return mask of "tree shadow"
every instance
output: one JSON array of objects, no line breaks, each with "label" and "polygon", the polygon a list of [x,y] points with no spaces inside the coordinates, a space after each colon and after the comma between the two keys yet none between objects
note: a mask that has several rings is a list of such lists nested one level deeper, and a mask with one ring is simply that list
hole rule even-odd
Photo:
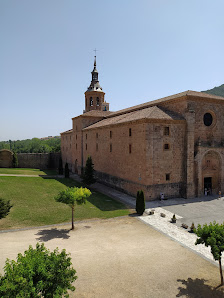
[{"label": "tree shadow", "polygon": [[71,230],[63,229],[51,228],[53,229],[45,229],[38,231],[38,233],[34,235],[38,235],[40,237],[36,238],[36,239],[43,242],[46,242],[53,239],[68,239],[71,237],[68,235],[70,231]]},{"label": "tree shadow", "polygon": [[183,286],[185,286],[185,287],[181,287],[181,286],[178,288],[179,292],[176,296],[176,297],[180,297],[197,298],[223,298],[224,296],[224,291],[223,287],[216,287],[216,288],[204,283],[208,280],[203,279],[199,279],[197,278],[193,280],[192,278],[188,278],[187,280],[183,280],[179,279],[177,281],[182,283]]}]

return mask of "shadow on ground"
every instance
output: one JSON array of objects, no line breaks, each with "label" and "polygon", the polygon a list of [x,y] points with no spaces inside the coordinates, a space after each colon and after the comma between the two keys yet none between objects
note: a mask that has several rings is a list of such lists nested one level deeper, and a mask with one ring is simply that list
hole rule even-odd
[{"label": "shadow on ground", "polygon": [[183,287],[181,286],[178,288],[179,292],[176,296],[176,297],[180,297],[199,298],[223,298],[224,296],[224,291],[223,287],[219,287],[215,288],[207,284],[205,284],[206,280],[195,278],[197,279],[188,278],[187,280],[183,280],[179,279],[177,281],[182,283]]},{"label": "shadow on ground", "polygon": [[38,240],[44,242],[46,242],[53,239],[68,239],[71,237],[68,235],[70,231],[71,230],[63,229],[51,228],[53,229],[45,229],[38,231],[38,233],[36,235],[40,236],[36,238]]}]

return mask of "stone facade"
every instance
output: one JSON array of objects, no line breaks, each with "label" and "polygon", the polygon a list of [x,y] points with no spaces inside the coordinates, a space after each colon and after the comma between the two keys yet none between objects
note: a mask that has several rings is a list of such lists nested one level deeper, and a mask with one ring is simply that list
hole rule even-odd
[{"label": "stone facade", "polygon": [[[80,174],[85,164],[87,157],[91,155],[98,180],[128,193],[135,195],[138,190],[142,189],[145,193],[146,200],[158,199],[163,192],[166,198],[177,197],[184,197],[189,198],[203,195],[206,190],[213,193],[224,192],[224,116],[224,98],[199,92],[189,91],[139,105],[116,112],[110,112],[101,107],[104,102],[104,93],[93,88],[85,92],[85,110],[83,114],[73,119],[73,129],[61,134],[62,158],[64,163],[68,162],[72,172]],[[103,99],[96,104],[96,98],[100,98],[101,95]],[[95,103],[88,99],[95,98]],[[94,86],[93,79],[90,86]],[[91,103],[91,107],[87,103]]]}]

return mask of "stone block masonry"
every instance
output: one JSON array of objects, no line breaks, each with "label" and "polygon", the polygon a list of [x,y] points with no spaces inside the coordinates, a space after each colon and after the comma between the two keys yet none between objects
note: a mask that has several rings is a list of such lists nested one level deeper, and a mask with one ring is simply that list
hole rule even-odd
[{"label": "stone block masonry", "polygon": [[59,165],[59,161],[61,154],[59,153],[19,153],[17,154],[18,158],[18,167],[21,168],[29,168],[48,169],[57,169]]}]

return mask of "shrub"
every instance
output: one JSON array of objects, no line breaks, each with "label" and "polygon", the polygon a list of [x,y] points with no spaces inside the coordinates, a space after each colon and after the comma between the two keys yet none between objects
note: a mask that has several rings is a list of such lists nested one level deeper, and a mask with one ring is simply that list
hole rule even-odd
[{"label": "shrub", "polygon": [[4,269],[4,276],[0,276],[0,297],[10,298],[13,297],[61,297],[64,295],[68,298],[68,290],[75,291],[75,288],[72,283],[77,279],[76,272],[71,266],[71,259],[64,249],[60,253],[57,248],[52,252],[45,248],[43,244],[36,243],[36,249],[30,246],[23,256],[20,252],[17,257],[17,261],[7,259]]},{"label": "shrub", "polygon": [[136,205],[136,212],[140,215],[142,215],[144,213],[145,209],[145,203],[144,192],[141,190],[137,192]]},{"label": "shrub", "polygon": [[6,201],[1,198],[0,199],[0,219],[6,217],[8,214],[12,206],[13,205],[11,205],[9,200],[7,201]]}]

